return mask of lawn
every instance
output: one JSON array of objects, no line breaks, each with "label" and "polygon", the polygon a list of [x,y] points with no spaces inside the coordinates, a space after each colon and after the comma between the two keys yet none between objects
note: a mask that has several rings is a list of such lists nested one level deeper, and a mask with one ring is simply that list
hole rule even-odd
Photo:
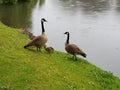
[{"label": "lawn", "polygon": [[42,52],[36,52],[36,48],[32,47],[29,49],[24,49],[23,46],[29,41],[30,41],[28,37],[20,32],[22,32],[22,30],[21,29],[17,29],[9,27],[1,23],[0,24],[0,90],[120,90],[120,79],[109,72],[103,70],[88,62],[89,60],[88,61],[78,57],[78,61],[74,61],[71,57],[71,56],[66,53],[58,51],[52,52],[54,53],[49,54],[43,49],[42,48]]}]

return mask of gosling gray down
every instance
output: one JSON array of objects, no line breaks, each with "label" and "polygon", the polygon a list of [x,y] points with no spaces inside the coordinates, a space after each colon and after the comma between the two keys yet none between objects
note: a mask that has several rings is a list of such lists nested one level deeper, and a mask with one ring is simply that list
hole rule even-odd
[{"label": "gosling gray down", "polygon": [[41,48],[44,46],[48,39],[47,40],[47,35],[45,34],[44,23],[44,22],[48,22],[43,18],[41,20],[42,34],[43,35],[37,36],[27,44],[23,47],[26,48],[30,46],[35,46],[37,49],[37,51],[41,51]]},{"label": "gosling gray down", "polygon": [[23,29],[25,30],[21,33],[28,35],[29,39],[31,40],[35,38],[37,36],[33,35],[34,34],[28,31],[29,30]]},{"label": "gosling gray down", "polygon": [[67,32],[63,33],[67,35],[67,39],[65,43],[65,50],[70,54],[72,54],[74,59],[77,60],[77,59],[76,55],[80,55],[84,57],[85,59],[86,57],[86,55],[77,45],[73,44],[69,44],[69,40],[70,36],[69,32]]},{"label": "gosling gray down", "polygon": [[47,45],[44,45],[45,50],[49,53],[53,53],[54,52],[54,48],[50,46],[51,47],[47,47]]}]

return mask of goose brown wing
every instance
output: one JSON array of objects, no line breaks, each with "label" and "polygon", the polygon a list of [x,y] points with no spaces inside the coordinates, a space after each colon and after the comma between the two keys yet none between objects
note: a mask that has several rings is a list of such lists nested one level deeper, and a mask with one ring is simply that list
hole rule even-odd
[{"label": "goose brown wing", "polygon": [[66,51],[72,54],[77,54],[84,53],[77,45],[73,44],[70,44],[66,46]]},{"label": "goose brown wing", "polygon": [[71,45],[73,46],[75,50],[75,54],[78,54],[84,57],[86,57],[86,53],[83,52],[77,45],[73,44]]},{"label": "goose brown wing", "polygon": [[32,46],[37,44],[41,44],[39,43],[42,42],[43,37],[42,36],[38,36],[36,37],[27,44],[28,46]]}]

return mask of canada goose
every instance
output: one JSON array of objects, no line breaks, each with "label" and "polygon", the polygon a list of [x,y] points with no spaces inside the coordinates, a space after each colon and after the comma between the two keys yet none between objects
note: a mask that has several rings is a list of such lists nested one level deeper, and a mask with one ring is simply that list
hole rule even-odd
[{"label": "canada goose", "polygon": [[30,46],[36,46],[37,47],[37,51],[40,51],[41,47],[43,47],[47,41],[47,37],[45,33],[44,24],[44,22],[48,22],[43,18],[41,20],[42,34],[43,35],[37,36],[27,44],[23,47],[26,48]]},{"label": "canada goose", "polygon": [[32,35],[34,34],[25,29],[22,33],[28,35],[29,39],[31,40],[37,36]]},{"label": "canada goose", "polygon": [[54,52],[54,48],[52,47],[47,47],[47,45],[44,45],[45,50],[49,53],[50,53]]},{"label": "canada goose", "polygon": [[76,55],[80,55],[84,57],[85,59],[86,55],[77,45],[73,44],[69,44],[69,40],[70,36],[69,32],[67,32],[63,33],[67,35],[67,39],[65,43],[65,50],[69,53],[73,55],[73,59],[74,57],[76,61],[77,60]]}]

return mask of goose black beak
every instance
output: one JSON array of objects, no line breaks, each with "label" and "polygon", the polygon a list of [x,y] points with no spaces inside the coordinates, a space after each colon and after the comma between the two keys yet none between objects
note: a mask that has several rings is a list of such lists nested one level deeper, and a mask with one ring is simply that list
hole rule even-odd
[{"label": "goose black beak", "polygon": [[65,32],[64,34],[69,34],[69,32]]},{"label": "goose black beak", "polygon": [[42,18],[41,20],[42,22],[46,22],[48,21],[44,18]]}]

